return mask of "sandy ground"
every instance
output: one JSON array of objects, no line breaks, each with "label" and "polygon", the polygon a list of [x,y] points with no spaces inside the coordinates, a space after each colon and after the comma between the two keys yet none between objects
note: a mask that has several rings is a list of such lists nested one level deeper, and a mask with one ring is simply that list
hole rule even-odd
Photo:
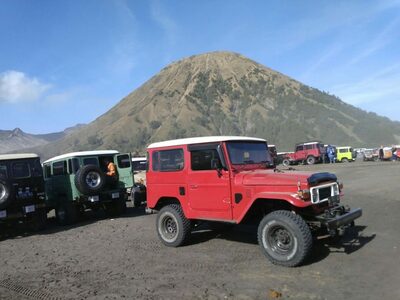
[{"label": "sandy ground", "polygon": [[192,244],[179,248],[169,248],[162,245],[155,232],[155,215],[145,215],[142,209],[129,208],[126,214],[117,219],[108,219],[100,213],[87,215],[87,220],[71,227],[58,227],[50,217],[48,229],[38,234],[28,234],[14,233],[0,239],[0,299],[208,299],[400,299],[400,195],[399,191],[400,173],[400,162],[356,163],[347,164],[303,166],[297,168],[315,171],[324,170],[335,172],[345,185],[345,202],[352,207],[363,207],[364,214],[342,244],[336,245],[319,242],[315,244],[313,254],[305,266],[294,268],[286,268],[272,265],[262,254],[256,241],[255,228],[248,226],[237,226],[232,230],[220,233],[204,229],[193,233]]}]

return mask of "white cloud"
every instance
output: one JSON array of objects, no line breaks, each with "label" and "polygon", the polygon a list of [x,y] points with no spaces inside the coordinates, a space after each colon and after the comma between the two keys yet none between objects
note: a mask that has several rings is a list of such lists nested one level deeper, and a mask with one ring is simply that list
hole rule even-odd
[{"label": "white cloud", "polygon": [[37,100],[50,88],[50,84],[45,84],[41,82],[36,78],[32,78],[21,72],[13,70],[9,70],[0,74],[0,103],[17,103]]}]

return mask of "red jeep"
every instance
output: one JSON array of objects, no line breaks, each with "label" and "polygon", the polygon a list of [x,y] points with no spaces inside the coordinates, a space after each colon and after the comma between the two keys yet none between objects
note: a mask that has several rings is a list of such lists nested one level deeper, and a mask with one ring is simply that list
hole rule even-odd
[{"label": "red jeep", "polygon": [[148,146],[149,167],[147,173],[147,212],[158,212],[156,223],[157,234],[165,245],[175,247],[182,245],[187,241],[194,226],[201,221],[217,221],[236,224],[255,220],[258,225],[258,241],[264,254],[274,263],[286,266],[296,266],[302,263],[312,249],[313,235],[328,234],[333,236],[343,234],[346,227],[354,225],[354,220],[362,215],[361,209],[351,210],[340,203],[342,185],[338,183],[336,176],[330,173],[318,173],[283,171],[270,167],[270,159],[266,141],[258,138],[217,136],[181,139],[155,143]]},{"label": "red jeep", "polygon": [[296,144],[294,153],[289,153],[284,157],[282,162],[284,166],[288,166],[292,164],[305,163],[309,165],[315,164],[317,162],[323,162],[326,152],[324,145],[320,142],[308,142],[304,143]]}]

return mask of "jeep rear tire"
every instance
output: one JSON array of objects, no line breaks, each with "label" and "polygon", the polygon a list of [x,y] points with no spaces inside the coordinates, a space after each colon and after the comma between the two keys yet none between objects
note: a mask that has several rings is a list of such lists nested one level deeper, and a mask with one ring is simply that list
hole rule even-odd
[{"label": "jeep rear tire", "polygon": [[99,193],[104,187],[106,182],[105,175],[98,166],[94,165],[85,165],[80,168],[75,175],[75,186],[82,194],[87,195],[93,195]]},{"label": "jeep rear tire", "polygon": [[314,156],[308,156],[306,160],[306,163],[309,165],[311,165],[315,164],[316,160]]},{"label": "jeep rear tire", "polygon": [[142,184],[135,184],[131,191],[131,200],[133,207],[140,207],[142,204],[146,202],[146,187]]},{"label": "jeep rear tire", "polygon": [[302,264],[311,251],[312,245],[312,237],[310,229],[303,219],[299,216],[289,211],[279,210],[271,213],[265,216],[260,223],[258,229],[258,242],[265,256],[274,264],[290,267],[294,267]]},{"label": "jeep rear tire", "polygon": [[77,221],[78,217],[78,209],[74,204],[70,202],[65,202],[67,203],[60,203],[56,209],[56,217],[58,224],[63,226],[68,225],[74,224]]},{"label": "jeep rear tire", "polygon": [[186,218],[180,205],[176,204],[169,204],[171,205],[164,206],[157,215],[156,225],[157,233],[163,244],[167,246],[174,247],[178,247],[182,245],[187,241],[190,236],[191,232],[191,221]]},{"label": "jeep rear tire", "polygon": [[282,164],[284,164],[282,165],[286,167],[290,166],[290,160],[288,159],[283,159]]},{"label": "jeep rear tire", "polygon": [[350,161],[346,158],[342,158],[341,162],[343,163],[347,163]]},{"label": "jeep rear tire", "polygon": [[35,232],[43,230],[46,226],[47,220],[47,212],[45,208],[39,208],[32,217],[30,223],[28,224],[29,228],[30,229]]},{"label": "jeep rear tire", "polygon": [[6,208],[8,203],[11,199],[11,185],[5,180],[0,179],[0,209]]}]

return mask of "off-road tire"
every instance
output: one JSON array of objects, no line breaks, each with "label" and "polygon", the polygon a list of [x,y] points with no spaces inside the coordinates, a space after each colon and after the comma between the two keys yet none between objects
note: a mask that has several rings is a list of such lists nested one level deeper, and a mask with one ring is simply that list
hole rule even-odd
[{"label": "off-road tire", "polygon": [[127,208],[125,199],[123,198],[118,198],[120,199],[116,199],[109,203],[106,203],[106,212],[108,216],[112,217],[116,217],[126,212],[126,208]]},{"label": "off-road tire", "polygon": [[170,204],[162,208],[157,215],[156,226],[157,233],[163,244],[167,246],[174,247],[178,247],[185,244],[189,238],[191,233],[191,221],[186,218],[180,205],[176,204]]},{"label": "off-road tire", "polygon": [[102,191],[106,183],[105,173],[96,165],[85,165],[80,168],[75,175],[74,183],[79,192],[80,192],[84,195],[93,195],[97,194]]},{"label": "off-road tire", "polygon": [[65,202],[59,204],[56,209],[56,217],[58,224],[63,226],[68,225],[70,225],[75,224],[78,218],[78,208],[71,202]]},{"label": "off-road tire", "polygon": [[0,178],[0,209],[6,208],[11,199],[11,186],[7,181]]},{"label": "off-road tire", "polygon": [[343,163],[347,163],[350,161],[346,158],[342,158],[341,162]]},{"label": "off-road tire", "polygon": [[290,166],[290,160],[288,159],[283,159],[282,164],[284,164],[282,165],[286,167]]},{"label": "off-road tire", "polygon": [[131,191],[131,200],[133,207],[139,207],[144,203],[146,202],[146,188],[145,186],[141,184],[138,184],[134,186]]},{"label": "off-road tire", "polygon": [[312,246],[312,237],[310,229],[304,220],[299,216],[289,211],[279,210],[270,213],[263,218],[258,227],[258,242],[265,256],[274,264],[289,267],[294,267],[302,264],[309,254],[310,254]]},{"label": "off-road tire", "polygon": [[47,210],[44,208],[39,208],[31,217],[31,219],[29,223],[27,224],[29,229],[35,232],[41,231],[41,230],[45,229],[47,222]]},{"label": "off-road tire", "polygon": [[311,165],[315,164],[316,160],[317,159],[313,156],[308,156],[306,160],[307,165]]}]

